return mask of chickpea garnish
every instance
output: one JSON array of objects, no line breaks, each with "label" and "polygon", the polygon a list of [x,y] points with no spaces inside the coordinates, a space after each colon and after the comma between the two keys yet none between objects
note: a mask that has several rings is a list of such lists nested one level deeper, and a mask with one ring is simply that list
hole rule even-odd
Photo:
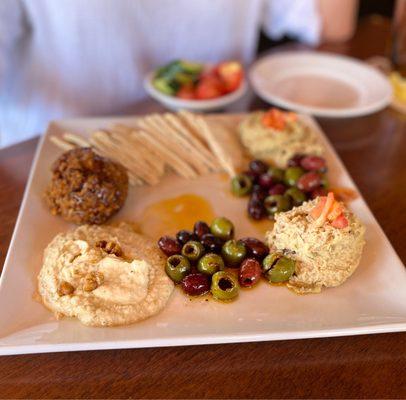
[{"label": "chickpea garnish", "polygon": [[96,247],[100,248],[105,252],[109,254],[113,254],[119,257],[123,255],[122,249],[118,243],[111,241],[101,240],[96,243]]},{"label": "chickpea garnish", "polygon": [[57,292],[59,296],[69,295],[73,293],[75,289],[74,288],[70,283],[66,281],[63,281],[59,284]]},{"label": "chickpea garnish", "polygon": [[87,292],[90,292],[94,290],[101,285],[104,281],[104,277],[102,273],[98,272],[91,272],[86,275],[84,279],[83,290]]}]

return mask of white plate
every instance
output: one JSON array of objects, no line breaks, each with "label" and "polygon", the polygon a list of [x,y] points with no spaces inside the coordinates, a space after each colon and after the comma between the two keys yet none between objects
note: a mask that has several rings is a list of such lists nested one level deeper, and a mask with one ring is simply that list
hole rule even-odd
[{"label": "white plate", "polygon": [[152,84],[152,79],[154,75],[154,72],[150,72],[146,77],[144,81],[144,88],[150,96],[165,106],[169,109],[177,111],[181,109],[198,112],[206,112],[220,110],[238,101],[247,91],[247,84],[245,78],[238,89],[226,95],[217,98],[205,100],[189,100],[167,95],[157,90]]},{"label": "white plate", "polygon": [[249,72],[250,81],[255,92],[265,101],[296,111],[324,117],[350,117],[370,114],[384,108],[391,102],[392,90],[387,78],[380,72],[368,65],[352,58],[324,53],[304,52],[284,52],[264,57],[254,63]]},{"label": "white plate", "polygon": [[[42,251],[54,235],[71,227],[59,217],[52,216],[43,204],[42,193],[50,178],[50,165],[60,153],[49,140],[49,135],[68,131],[86,134],[92,130],[110,126],[113,122],[134,123],[134,118],[82,119],[53,122],[39,145],[1,279],[0,290],[0,354],[12,354],[63,351],[184,345],[275,340],[401,331],[406,331],[406,270],[399,259],[362,198],[351,203],[351,207],[367,226],[366,245],[360,266],[349,280],[340,287],[324,290],[321,294],[302,296],[295,295],[284,287],[276,287],[263,283],[253,290],[242,291],[238,300],[228,305],[201,299],[190,301],[179,290],[175,291],[168,305],[160,314],[142,322],[128,326],[112,328],[92,328],[83,326],[75,320],[68,319],[57,321],[54,316],[32,297],[36,287],[36,277],[41,265]],[[158,199],[173,197],[185,193],[197,193],[211,202],[217,214],[227,216],[236,222],[237,236],[254,235],[259,237],[257,229],[245,218],[246,200],[230,196],[228,181],[208,176],[192,182],[169,175],[158,187],[145,187],[131,190],[125,206],[115,219],[135,221],[144,208]],[[320,138],[326,146],[331,181],[335,185],[355,188],[353,182],[325,137],[311,119],[304,119],[319,132]],[[237,124],[239,116],[210,116]]]}]

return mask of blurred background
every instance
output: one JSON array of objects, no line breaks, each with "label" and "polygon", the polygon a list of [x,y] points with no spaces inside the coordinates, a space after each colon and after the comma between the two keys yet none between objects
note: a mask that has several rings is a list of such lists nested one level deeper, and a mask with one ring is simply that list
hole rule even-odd
[{"label": "blurred background", "polygon": [[[148,95],[144,87],[145,76],[153,69],[178,58],[204,62],[217,63],[223,60],[237,60],[247,69],[259,56],[281,49],[314,49],[349,55],[363,59],[380,56],[371,62],[388,74],[395,63],[399,62],[397,69],[402,72],[399,54],[405,54],[399,45],[400,32],[406,24],[404,18],[396,28],[393,20],[396,4],[405,4],[405,0],[317,0],[194,0],[123,0],[119,2],[111,0],[61,0],[57,2],[50,0],[1,0],[0,5],[0,147],[11,145],[43,133],[50,120],[75,116],[95,116],[143,113]],[[202,95],[214,88],[205,86]],[[245,101],[241,107],[249,107]]]},{"label": "blurred background", "polygon": [[[333,1],[329,12],[335,12],[339,15],[341,7],[349,7],[347,12],[350,16],[343,15],[344,18],[348,18],[348,22],[340,25],[337,20],[337,26],[325,26],[324,42],[344,42],[353,36],[358,24],[367,21],[372,17],[376,19],[378,24],[382,18],[382,24],[393,18],[395,4],[396,0],[361,0],[353,2],[348,2],[345,0],[342,2]],[[277,40],[271,40],[262,30],[258,48],[258,54],[275,46],[295,41],[295,37],[289,35],[285,35]],[[354,13],[354,19],[351,21],[351,13]]]}]

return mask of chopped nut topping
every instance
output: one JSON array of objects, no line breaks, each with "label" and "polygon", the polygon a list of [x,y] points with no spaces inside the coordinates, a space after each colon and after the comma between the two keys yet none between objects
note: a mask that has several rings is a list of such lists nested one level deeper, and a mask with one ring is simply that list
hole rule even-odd
[{"label": "chopped nut topping", "polygon": [[59,296],[69,295],[73,293],[75,289],[74,288],[69,282],[63,281],[59,284],[59,286],[57,292]]},{"label": "chopped nut topping", "polygon": [[118,243],[111,241],[107,242],[106,240],[101,240],[96,243],[96,247],[100,248],[104,251],[109,254],[113,254],[119,257],[123,255],[122,249]]},{"label": "chopped nut topping", "polygon": [[86,275],[84,279],[83,290],[87,292],[90,292],[94,290],[101,285],[104,281],[104,277],[102,273],[98,272],[91,272]]}]

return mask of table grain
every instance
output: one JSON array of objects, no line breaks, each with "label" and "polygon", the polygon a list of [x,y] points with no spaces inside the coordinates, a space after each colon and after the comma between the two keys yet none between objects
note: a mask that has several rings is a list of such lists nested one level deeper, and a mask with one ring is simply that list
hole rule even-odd
[{"label": "table grain", "polygon": [[[156,398],[400,398],[406,398],[406,332],[348,337],[237,344],[45,354],[0,357],[0,398],[125,398],[133,397]],[[375,216],[402,260],[406,262],[406,116],[387,109],[369,116],[347,119],[318,119],[320,124],[337,151]],[[38,139],[34,139],[0,151],[0,265],[3,265]],[[375,17],[361,23],[354,39],[342,45],[320,47],[320,49],[365,58],[383,52],[388,32],[388,22]],[[251,109],[266,106],[258,99],[254,99]],[[140,107],[133,111],[143,112],[144,108]]]}]

